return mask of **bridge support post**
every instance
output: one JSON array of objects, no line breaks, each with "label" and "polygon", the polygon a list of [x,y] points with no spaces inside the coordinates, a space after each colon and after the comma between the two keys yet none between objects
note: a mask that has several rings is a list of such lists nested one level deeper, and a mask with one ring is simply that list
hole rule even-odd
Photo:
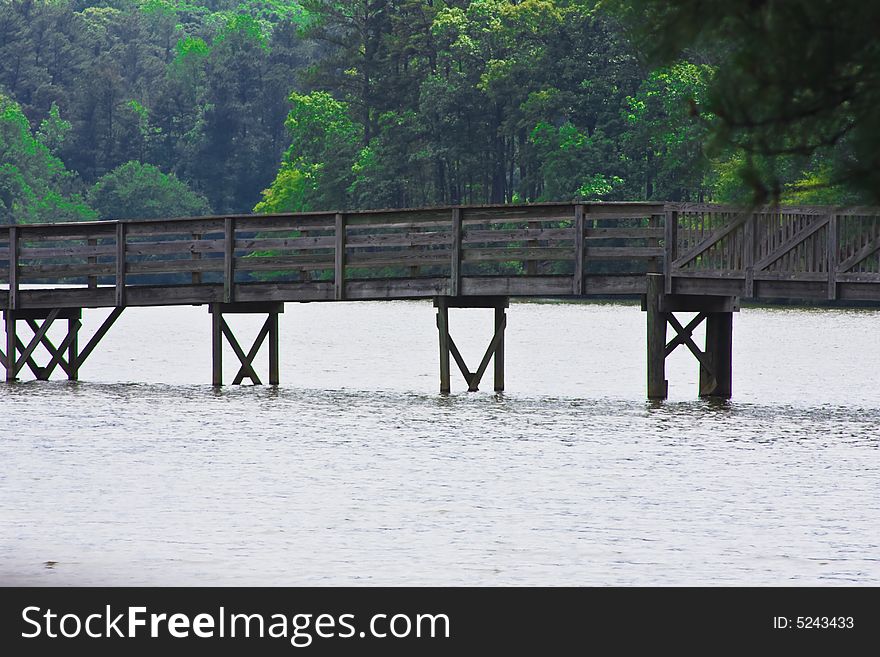
[{"label": "bridge support post", "polygon": [[665,282],[663,277],[655,274],[647,274],[647,296],[646,301],[647,323],[647,395],[649,399],[665,399],[668,394],[668,382],[665,376],[666,341],[667,325],[666,314],[660,311],[660,303],[664,292]]},{"label": "bridge support post", "polygon": [[[699,395],[707,397],[730,398],[732,394],[732,314],[739,310],[737,297],[698,295],[664,294],[664,277],[660,274],[647,274],[647,293],[643,302],[643,309],[647,315],[647,395],[649,399],[665,399],[668,394],[668,383],[665,377],[665,358],[679,346],[685,345],[700,364],[699,385]],[[692,337],[694,331],[704,320],[706,324],[706,341],[704,351],[698,347]],[[696,312],[696,316],[684,326],[676,317],[675,312]],[[670,341],[666,342],[667,327],[672,327],[677,335]]]},{"label": "bridge support post", "polygon": [[[0,352],[0,360],[6,371],[6,381],[15,381],[26,365],[38,380],[48,380],[56,368],[60,367],[66,374],[69,380],[78,380],[79,369],[122,312],[123,307],[116,307],[105,320],[83,349],[79,350],[79,333],[81,325],[82,308],[24,309],[4,311],[4,321],[6,334],[6,352]],[[67,319],[67,333],[57,347],[47,333],[55,321]],[[33,334],[26,345],[19,336],[17,328],[18,322],[25,322]],[[38,365],[35,354],[40,345],[49,354],[49,362],[44,366]]]},{"label": "bridge support post", "polygon": [[[504,335],[506,327],[506,310],[509,306],[508,297],[503,296],[481,297],[456,297],[443,296],[434,298],[434,305],[437,309],[437,324],[439,335],[440,357],[440,393],[449,393],[451,389],[450,362],[450,354],[457,365],[468,385],[468,391],[477,391],[482,378],[486,371],[490,361],[494,360],[494,390],[499,392],[504,390]],[[478,368],[471,372],[450,334],[449,327],[449,308],[494,308],[494,334]]]},{"label": "bridge support post", "polygon": [[729,399],[732,395],[732,312],[723,313],[708,313],[706,321],[706,345],[705,352],[713,370],[707,369],[701,362],[700,373],[700,396],[712,396]]},{"label": "bridge support post", "polygon": [[[212,316],[212,386],[223,386],[222,365],[223,341],[224,337],[238,358],[240,366],[232,384],[240,385],[245,378],[249,378],[254,385],[261,385],[261,381],[254,368],[253,363],[264,342],[268,337],[269,385],[278,385],[280,380],[279,355],[279,326],[278,315],[284,311],[284,302],[238,302],[236,303],[213,303],[209,305],[209,311]],[[224,314],[264,314],[268,316],[248,352],[244,352],[231,329],[224,319]]]}]

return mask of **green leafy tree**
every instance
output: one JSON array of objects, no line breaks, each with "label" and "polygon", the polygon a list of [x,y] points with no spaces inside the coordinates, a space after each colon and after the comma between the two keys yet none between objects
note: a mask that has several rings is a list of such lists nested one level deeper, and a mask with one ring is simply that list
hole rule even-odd
[{"label": "green leafy tree", "polygon": [[876,72],[880,67],[880,54],[875,27],[880,21],[880,5],[849,0],[816,0],[808,2],[733,0],[718,1],[688,0],[672,3],[661,0],[618,0],[612,3],[631,28],[634,44],[638,44],[650,64],[670,63],[684,53],[702,53],[718,66],[700,110],[707,113],[716,151],[732,146],[742,154],[741,178],[751,189],[754,202],[780,199],[788,181],[783,173],[811,164],[814,155],[827,164],[822,176],[829,186],[844,185],[860,189],[867,198],[880,199],[880,116],[877,111],[880,87]]},{"label": "green leafy tree", "polygon": [[165,218],[205,215],[211,211],[206,198],[192,190],[172,174],[166,174],[153,165],[133,161],[124,164],[101,177],[88,193],[89,204],[99,213],[101,219]]},{"label": "green leafy tree", "polygon": [[705,179],[710,163],[703,150],[706,139],[705,118],[702,122],[697,114],[712,74],[712,67],[681,61],[670,67],[655,70],[644,80],[635,94],[627,98],[625,113],[629,128],[623,139],[627,156],[633,161],[644,185],[638,196],[647,199],[660,199],[678,201],[704,201],[708,191]]},{"label": "green leafy tree", "polygon": [[84,221],[96,218],[96,213],[84,202],[80,192],[80,184],[75,174],[67,170],[59,159],[53,155],[46,145],[32,134],[29,123],[20,106],[8,97],[0,94],[0,223],[9,224],[57,222],[62,221]]},{"label": "green leafy tree", "polygon": [[353,181],[352,167],[358,155],[361,127],[351,119],[347,105],[324,92],[313,92],[309,94],[292,93],[290,97],[292,107],[285,122],[291,141],[278,175],[270,187],[263,191],[263,199],[254,209],[259,212],[273,212],[346,208],[348,204],[347,192]]}]

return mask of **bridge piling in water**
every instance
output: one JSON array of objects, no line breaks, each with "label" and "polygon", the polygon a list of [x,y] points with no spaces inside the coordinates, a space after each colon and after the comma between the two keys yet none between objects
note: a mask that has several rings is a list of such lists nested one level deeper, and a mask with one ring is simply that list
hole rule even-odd
[{"label": "bridge piling in water", "polygon": [[[467,383],[469,392],[476,392],[490,361],[494,359],[494,390],[499,392],[504,390],[504,337],[506,326],[506,310],[509,306],[509,298],[504,296],[466,297],[439,296],[434,298],[434,305],[437,309],[437,324],[439,335],[440,357],[440,393],[447,393],[451,392],[450,358],[451,354]],[[450,334],[449,327],[449,308],[494,308],[494,334],[476,371],[471,372]]]},{"label": "bridge piling in water", "polygon": [[[705,397],[731,398],[732,393],[732,314],[739,310],[737,297],[726,296],[666,294],[664,275],[648,273],[647,278],[647,291],[643,303],[647,321],[647,397],[653,400],[665,399],[668,395],[668,384],[665,373],[665,359],[678,347],[685,344],[700,364],[699,395]],[[691,337],[694,331],[702,322],[706,323],[705,349],[701,350]],[[683,325],[674,314],[676,312],[696,312],[697,314],[687,325]],[[676,334],[672,341],[666,342],[667,327],[672,327]]]},{"label": "bridge piling in water", "polygon": [[[9,382],[17,380],[19,374],[26,365],[38,380],[48,380],[56,368],[60,367],[66,374],[69,380],[78,380],[79,369],[122,312],[122,307],[114,308],[83,349],[79,350],[79,333],[82,326],[82,308],[34,308],[3,311],[6,340],[6,352],[0,352],[0,363],[5,369],[5,379]],[[56,348],[48,334],[49,330],[57,320],[67,320],[67,331],[65,336]],[[25,322],[34,334],[26,345],[18,334],[18,322]],[[51,358],[45,366],[38,365],[34,354],[39,346],[43,347]]]},{"label": "bridge piling in water", "polygon": [[[254,385],[261,385],[261,381],[254,368],[254,361],[264,342],[268,337],[269,385],[278,385],[280,381],[279,354],[279,314],[284,312],[284,302],[241,302],[237,303],[209,303],[209,312],[212,316],[212,386],[223,386],[222,359],[224,336],[239,360],[240,366],[232,384],[240,385],[244,378],[249,378]],[[224,318],[224,314],[261,314],[265,313],[267,317],[248,352],[244,352],[231,329]]]},{"label": "bridge piling in water", "polygon": [[[645,295],[648,335],[648,397],[666,398],[665,357],[678,346],[686,346],[700,363],[700,395],[730,397],[732,314],[739,298],[762,300],[798,299],[868,305],[880,304],[880,208],[778,207],[747,208],[690,203],[617,202],[603,203],[564,202],[521,205],[466,206],[288,214],[13,225],[0,231],[0,309],[5,310],[5,353],[0,356],[8,380],[14,380],[27,367],[41,380],[59,368],[76,380],[82,363],[125,307],[207,305],[219,311],[213,319],[213,383],[221,386],[223,341],[229,341],[241,365],[233,383],[260,382],[253,365],[261,344],[269,340],[269,383],[278,384],[278,314],[283,302],[307,302],[434,299],[438,310],[441,391],[450,390],[450,360],[454,360],[473,391],[494,357],[495,389],[503,389],[505,307],[509,297],[579,300],[589,297]],[[466,366],[449,332],[449,307],[495,308],[495,335],[475,373]],[[57,350],[47,335],[51,312],[60,320],[85,308],[113,308],[112,314],[79,355],[79,317],[69,317],[67,336]],[[265,312],[268,316],[256,343],[245,354],[222,315],[239,312]],[[706,347],[697,347],[691,334],[706,321]],[[37,338],[24,345],[17,334],[25,321]],[[685,326],[674,316],[678,312],[698,313]],[[49,365],[36,365],[48,350]],[[667,342],[668,327],[676,334]]]}]

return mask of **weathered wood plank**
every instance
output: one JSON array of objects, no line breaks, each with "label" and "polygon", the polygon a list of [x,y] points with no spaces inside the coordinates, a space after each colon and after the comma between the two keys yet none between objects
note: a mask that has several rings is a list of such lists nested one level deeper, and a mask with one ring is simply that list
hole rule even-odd
[{"label": "weathered wood plank", "polygon": [[224,262],[221,258],[211,259],[193,260],[186,258],[138,261],[128,261],[126,271],[130,274],[163,273],[171,274],[175,273],[208,272],[219,272],[224,270]]},{"label": "weathered wood plank", "polygon": [[348,247],[405,247],[450,245],[452,241],[452,236],[450,232],[427,232],[421,233],[411,232],[403,233],[389,233],[374,235],[354,235],[348,234],[346,240]]},{"label": "weathered wood plank", "polygon": [[538,228],[536,229],[484,230],[464,229],[462,241],[464,244],[506,242],[532,240],[557,241],[572,241],[575,237],[575,228]]},{"label": "weathered wood plank", "polygon": [[51,278],[60,282],[63,279],[88,276],[113,275],[116,271],[116,266],[114,261],[113,263],[86,263],[31,265],[22,265],[18,267],[19,281],[26,282]]},{"label": "weathered wood plank", "polygon": [[571,223],[574,214],[561,214],[550,216],[536,216],[520,215],[485,216],[481,218],[476,218],[472,216],[472,209],[466,208],[463,224],[464,228],[474,230],[473,226],[512,225],[507,229],[512,230],[514,225],[519,229],[527,229],[530,224],[538,224],[531,229],[540,229],[542,224],[550,224],[550,226],[544,226],[544,228],[556,228],[561,223]]},{"label": "weathered wood plank", "polygon": [[[8,295],[8,309],[13,310],[18,307],[19,283],[19,274],[18,251],[20,247],[18,238],[20,229],[16,226],[10,226],[8,233],[9,244],[8,271],[9,290]],[[14,349],[7,353],[11,365],[15,364]],[[12,376],[14,380],[16,372],[13,367]]]},{"label": "weathered wood plank", "polygon": [[651,259],[665,256],[665,249],[661,247],[634,247],[630,246],[616,247],[594,247],[588,245],[585,250],[587,259],[618,259],[622,260],[631,259]]},{"label": "weathered wood plank", "polygon": [[239,271],[285,271],[294,272],[304,270],[311,270],[334,269],[334,253],[326,254],[312,254],[296,256],[275,256],[271,257],[253,256],[236,258],[235,269]]},{"label": "weathered wood plank", "polygon": [[227,217],[224,221],[224,273],[223,278],[224,290],[223,299],[224,303],[231,303],[234,301],[235,281],[235,259],[234,255],[235,235],[235,219],[231,217]]},{"label": "weathered wood plank", "polygon": [[178,236],[183,239],[188,239],[193,232],[205,235],[213,234],[222,235],[224,228],[224,219],[196,219],[194,220],[173,220],[139,221],[126,222],[128,237],[134,239],[165,238],[172,236]]},{"label": "weathered wood plank", "polygon": [[608,227],[606,228],[601,227],[599,228],[586,228],[586,240],[623,239],[659,239],[664,237],[665,232],[664,228],[645,227],[645,228]]},{"label": "weathered wood plank", "polygon": [[342,300],[344,295],[346,252],[346,239],[345,216],[339,212],[335,218],[335,238],[334,261],[334,287],[336,300]]},{"label": "weathered wood plank", "polygon": [[[395,231],[410,230],[442,229],[447,231],[451,230],[450,220],[447,211],[444,218],[437,220],[416,222],[408,221],[406,217],[401,217],[401,221],[393,222],[390,221],[381,223],[349,223],[348,229],[349,236],[360,235],[364,235],[383,234],[378,231],[387,231],[392,234]],[[352,218],[356,215],[348,215]]]},{"label": "weathered wood plank", "polygon": [[[462,262],[470,262],[512,261],[533,260],[551,260],[560,261],[573,260],[574,254],[574,247],[546,247],[524,248],[462,248]],[[587,251],[589,257],[589,248]]]},{"label": "weathered wood plank", "polygon": [[332,249],[335,244],[335,237],[331,235],[327,236],[290,237],[278,238],[267,238],[259,237],[243,239],[236,239],[235,244],[235,250],[274,250],[297,249],[307,250],[308,249]]},{"label": "weathered wood plank", "polygon": [[470,207],[466,208],[464,221],[466,226],[478,223],[544,221],[571,221],[574,214],[574,204],[558,206],[549,205],[503,206],[490,208],[476,207]]},{"label": "weathered wood plank", "polygon": [[127,226],[124,222],[120,222],[116,225],[115,290],[115,306],[125,306],[126,269],[126,242]]},{"label": "weathered wood plank", "polygon": [[584,206],[579,204],[575,208],[574,243],[574,270],[572,282],[572,293],[577,296],[583,294],[584,284],[585,262],[585,235],[586,231],[585,222],[585,210]]},{"label": "weathered wood plank", "polygon": [[449,225],[449,208],[437,208],[435,209],[396,210],[389,211],[387,210],[365,211],[349,213],[349,225],[358,228],[369,226],[376,227],[385,225],[396,226],[402,224],[409,224],[415,227]]},{"label": "weathered wood plank", "polygon": [[448,294],[449,280],[446,276],[416,279],[375,279],[347,280],[346,285],[346,299],[374,300],[387,299],[408,299],[429,298]]},{"label": "weathered wood plank", "polygon": [[449,265],[451,250],[418,251],[392,251],[367,253],[361,252],[348,253],[346,260],[348,265],[364,268],[377,267],[403,267],[437,265]]},{"label": "weathered wood plank", "polygon": [[452,242],[450,271],[449,294],[452,296],[457,296],[461,294],[462,269],[462,251],[463,225],[462,210],[459,208],[453,208],[452,213]]},{"label": "weathered wood plank", "polygon": [[509,296],[567,296],[571,294],[571,276],[506,277],[502,276],[472,277],[464,276],[461,283],[461,295]]},{"label": "weathered wood plank", "polygon": [[224,242],[220,239],[212,240],[208,239],[188,240],[142,243],[129,241],[127,247],[127,253],[134,256],[153,255],[196,254],[213,253],[224,253]]},{"label": "weathered wood plank", "polygon": [[108,256],[115,255],[116,249],[115,245],[74,245],[76,246],[56,247],[32,247],[22,246],[19,250],[19,259],[25,259],[57,258],[68,257],[87,257]]},{"label": "weathered wood plank", "polygon": [[115,222],[110,222],[103,224],[98,224],[90,222],[85,222],[80,224],[67,225],[51,224],[38,225],[32,224],[24,224],[16,226],[22,231],[22,240],[29,242],[82,241],[90,239],[111,238],[115,235]]}]

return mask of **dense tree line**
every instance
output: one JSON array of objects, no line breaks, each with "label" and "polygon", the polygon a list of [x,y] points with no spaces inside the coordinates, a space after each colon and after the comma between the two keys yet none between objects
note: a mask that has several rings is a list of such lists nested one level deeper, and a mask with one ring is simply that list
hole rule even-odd
[{"label": "dense tree line", "polygon": [[[852,139],[851,121],[873,126],[871,73],[852,64],[873,41],[850,40],[836,67],[817,56],[811,66],[840,85],[824,95],[787,86],[810,82],[794,65],[767,65],[758,55],[762,39],[776,39],[772,57],[782,59],[793,37],[783,34],[787,25],[798,28],[796,3],[751,27],[744,3],[718,4],[716,31],[700,29],[696,3],[668,4],[650,0],[269,0],[0,0],[0,219],[3,223],[227,212],[278,211],[581,199],[740,200],[753,194],[802,202],[861,201],[876,169],[857,149],[877,157],[870,138]],[[761,64],[772,93],[765,95],[747,75]],[[790,117],[809,144],[782,130],[787,108],[801,112]],[[821,22],[833,4],[822,1],[808,18]],[[737,40],[727,32],[739,20],[739,33],[756,37]],[[838,102],[849,112],[833,114]]]},{"label": "dense tree line", "polygon": [[[122,172],[150,174],[126,183],[143,187],[140,194],[167,196],[178,179],[208,202],[192,206],[222,212],[249,211],[276,173],[281,156],[289,142],[284,125],[290,91],[297,87],[297,74],[312,61],[315,46],[299,34],[305,15],[299,7],[266,1],[239,6],[220,0],[190,4],[156,0],[113,0],[90,2],[83,0],[0,0],[0,93],[27,117],[35,142],[44,145],[78,183],[81,194],[131,161],[154,165],[165,177],[155,177],[155,170],[128,166]],[[5,221],[32,219],[4,203]],[[8,198],[14,195],[8,170],[0,180]],[[58,128],[51,134],[38,132],[47,120]],[[56,191],[63,196],[78,186],[69,183]],[[4,155],[4,168],[16,167],[16,161]],[[113,216],[119,212],[102,207],[100,216]],[[62,219],[49,212],[41,220]]]}]

